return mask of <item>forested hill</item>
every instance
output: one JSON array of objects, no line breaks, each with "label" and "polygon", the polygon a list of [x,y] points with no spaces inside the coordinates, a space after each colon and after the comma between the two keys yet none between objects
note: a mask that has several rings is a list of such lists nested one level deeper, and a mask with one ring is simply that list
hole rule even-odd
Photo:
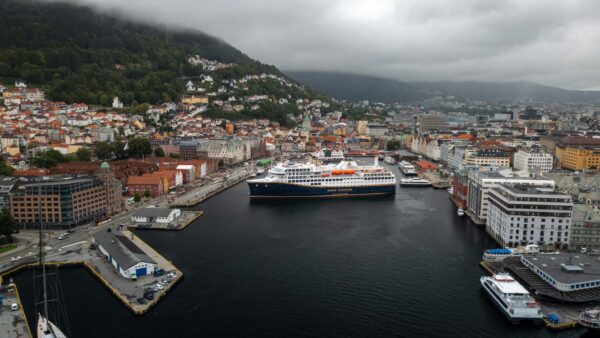
[{"label": "forested hill", "polygon": [[198,55],[205,58],[225,63],[235,63],[239,65],[221,71],[223,77],[265,73],[281,74],[275,67],[261,64],[219,39],[197,32],[185,32],[132,22],[112,15],[100,13],[90,8],[63,2],[50,2],[35,0],[0,0],[0,83],[8,83],[19,78],[33,85],[41,86],[50,99],[97,104],[110,105],[113,96],[119,96],[126,105],[146,102],[151,104],[178,99],[184,88],[179,77],[199,75],[203,70],[186,62],[188,55]]}]

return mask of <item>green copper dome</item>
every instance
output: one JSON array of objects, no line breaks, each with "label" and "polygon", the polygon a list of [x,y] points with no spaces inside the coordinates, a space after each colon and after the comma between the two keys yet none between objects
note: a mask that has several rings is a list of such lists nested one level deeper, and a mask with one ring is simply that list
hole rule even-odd
[{"label": "green copper dome", "polygon": [[109,169],[109,164],[106,162],[104,162],[102,163],[100,168],[103,169]]}]

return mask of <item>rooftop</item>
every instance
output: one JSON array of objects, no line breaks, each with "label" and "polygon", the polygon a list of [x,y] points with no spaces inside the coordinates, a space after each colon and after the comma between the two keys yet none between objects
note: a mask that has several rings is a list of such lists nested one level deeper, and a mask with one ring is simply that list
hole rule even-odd
[{"label": "rooftop", "polygon": [[[559,254],[536,255],[528,256],[523,256],[522,259],[526,260],[548,275],[559,283],[569,284],[585,282],[600,279],[600,262],[597,257],[575,253],[563,253]],[[573,266],[581,267],[582,271],[574,271]],[[569,272],[565,271],[565,266],[571,266]]]},{"label": "rooftop", "polygon": [[175,209],[153,208],[141,208],[143,209],[136,210],[132,216],[135,217],[168,217]]},{"label": "rooftop", "polygon": [[116,260],[121,268],[128,269],[140,262],[144,262],[153,264],[157,263],[145,253],[134,243],[128,238],[118,231],[101,231],[93,235],[94,239]]}]

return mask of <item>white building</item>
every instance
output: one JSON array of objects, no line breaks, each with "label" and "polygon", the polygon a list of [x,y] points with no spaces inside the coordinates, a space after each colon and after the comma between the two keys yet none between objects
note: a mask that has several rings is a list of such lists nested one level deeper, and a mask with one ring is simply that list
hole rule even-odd
[{"label": "white building", "polygon": [[544,188],[521,185],[502,184],[489,191],[489,209],[487,215],[486,231],[503,246],[513,246],[529,244],[550,245],[565,247],[569,244],[573,206],[571,196],[554,191],[553,188]]},{"label": "white building", "polygon": [[112,108],[117,109],[123,108],[123,104],[119,99],[119,98],[115,96],[113,99]]},{"label": "white building", "polygon": [[175,222],[181,214],[181,210],[179,209],[148,208],[144,208],[136,211],[131,217],[131,221],[137,223],[161,223],[166,224]]},{"label": "white building", "polygon": [[513,184],[522,184],[537,187],[547,187],[554,188],[554,181],[540,176],[522,172],[514,172],[510,169],[503,169],[505,170],[482,172],[484,171],[469,171],[468,178],[467,214],[471,217],[474,222],[480,224],[485,224],[487,218],[488,204],[488,195],[490,190],[504,183]]},{"label": "white building", "polygon": [[553,160],[553,156],[550,154],[542,152],[527,151],[523,150],[518,150],[514,155],[514,168],[520,170],[524,170],[528,171],[534,169],[539,169],[543,172],[550,172],[552,169]]},{"label": "white building", "polygon": [[107,259],[110,264],[117,270],[119,274],[125,278],[132,279],[136,279],[146,275],[153,274],[158,265],[153,259],[140,250],[131,250],[131,248],[137,248],[137,245],[119,231],[101,231],[93,234],[92,241]]},{"label": "white building", "polygon": [[467,154],[466,159],[466,164],[470,166],[474,165],[481,166],[504,167],[510,167],[510,158],[508,154],[502,150],[498,149],[482,149],[477,151]]}]

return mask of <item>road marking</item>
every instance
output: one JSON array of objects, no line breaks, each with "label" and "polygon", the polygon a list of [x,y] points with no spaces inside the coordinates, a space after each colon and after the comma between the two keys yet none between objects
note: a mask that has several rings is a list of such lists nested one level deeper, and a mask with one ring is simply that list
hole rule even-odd
[{"label": "road marking", "polygon": [[61,247],[61,249],[62,249],[73,246],[78,245],[85,243],[87,243],[87,241],[81,241],[79,242],[78,242],[71,244]]}]

